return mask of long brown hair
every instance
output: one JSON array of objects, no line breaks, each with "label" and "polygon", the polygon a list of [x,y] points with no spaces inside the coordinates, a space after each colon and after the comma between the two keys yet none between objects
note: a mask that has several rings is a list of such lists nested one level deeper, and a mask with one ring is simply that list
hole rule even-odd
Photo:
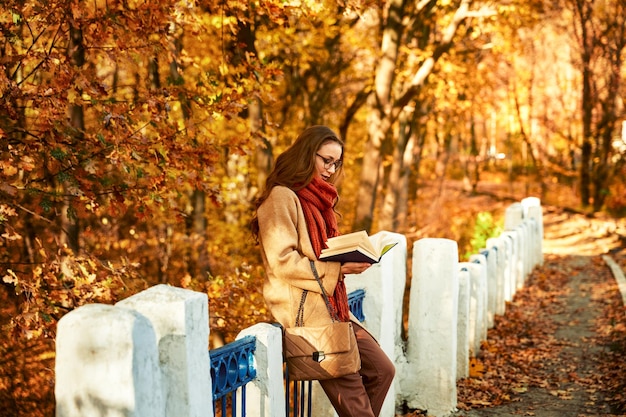
[{"label": "long brown hair", "polygon": [[[272,189],[276,186],[281,185],[296,191],[305,187],[310,183],[315,174],[316,155],[320,148],[328,142],[335,142],[342,146],[342,159],[344,143],[336,133],[326,126],[317,125],[307,128],[302,132],[291,146],[277,157],[273,169],[266,179],[265,187],[255,203],[255,214],[249,226],[254,237],[258,241],[259,226],[256,210],[268,197]],[[340,178],[344,168],[340,166],[329,178],[329,182],[334,183]]]}]

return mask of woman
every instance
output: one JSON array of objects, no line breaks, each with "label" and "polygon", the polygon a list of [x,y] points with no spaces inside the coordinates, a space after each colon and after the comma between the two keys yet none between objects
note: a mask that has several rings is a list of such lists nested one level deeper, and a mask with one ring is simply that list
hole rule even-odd
[{"label": "woman", "polygon": [[266,187],[257,202],[257,212],[251,226],[254,234],[260,244],[266,275],[263,292],[266,303],[275,319],[286,328],[294,325],[303,290],[309,290],[304,307],[306,326],[316,327],[328,324],[331,319],[321,295],[321,290],[312,272],[309,260],[313,260],[323,285],[338,316],[344,321],[352,320],[362,363],[360,372],[338,378],[319,381],[340,417],[378,417],[395,372],[394,366],[375,340],[349,312],[346,289],[343,279],[345,274],[359,274],[371,266],[367,263],[351,263],[325,262],[318,259],[327,239],[339,234],[334,208],[339,196],[334,184],[342,172],[343,142],[332,130],[324,126],[314,126],[305,130],[288,149],[277,158],[274,169],[267,178]]}]

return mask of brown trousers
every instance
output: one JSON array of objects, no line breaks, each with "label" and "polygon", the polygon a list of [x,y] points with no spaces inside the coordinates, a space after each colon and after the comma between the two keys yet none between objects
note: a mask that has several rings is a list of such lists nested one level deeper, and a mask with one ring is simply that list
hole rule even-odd
[{"label": "brown trousers", "polygon": [[353,326],[362,363],[360,372],[339,378],[319,381],[339,417],[378,417],[387,393],[395,374],[395,366],[380,347],[377,341],[365,330],[353,321]]}]

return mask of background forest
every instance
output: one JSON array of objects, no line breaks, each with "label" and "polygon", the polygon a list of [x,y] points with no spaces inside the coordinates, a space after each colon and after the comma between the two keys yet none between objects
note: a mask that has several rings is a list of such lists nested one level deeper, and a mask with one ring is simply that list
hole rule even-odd
[{"label": "background forest", "polygon": [[497,185],[513,199],[536,195],[544,202],[592,213],[626,214],[625,74],[626,6],[622,0],[515,0],[501,1],[447,0],[388,1],[238,0],[4,0],[0,18],[0,409],[2,416],[52,416],[54,408],[54,342],[56,323],[64,314],[85,303],[113,303],[155,284],[164,283],[208,293],[214,346],[230,340],[244,327],[269,319],[259,289],[263,279],[260,257],[247,229],[256,196],[275,158],[306,126],[325,123],[346,139],[345,179],[340,185],[341,230],[395,231],[412,240],[428,236],[455,239],[462,254],[478,243],[475,236],[497,226],[500,207],[461,207],[457,195],[475,195],[481,184]]}]

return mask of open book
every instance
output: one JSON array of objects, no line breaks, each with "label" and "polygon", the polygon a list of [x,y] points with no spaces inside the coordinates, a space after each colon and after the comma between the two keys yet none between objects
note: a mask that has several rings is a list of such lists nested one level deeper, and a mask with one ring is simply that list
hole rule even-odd
[{"label": "open book", "polygon": [[373,244],[366,231],[359,231],[331,238],[326,242],[327,248],[321,250],[320,260],[339,262],[343,263],[348,262],[357,262],[378,263],[383,255],[398,243],[397,242],[382,244],[378,247]]}]

